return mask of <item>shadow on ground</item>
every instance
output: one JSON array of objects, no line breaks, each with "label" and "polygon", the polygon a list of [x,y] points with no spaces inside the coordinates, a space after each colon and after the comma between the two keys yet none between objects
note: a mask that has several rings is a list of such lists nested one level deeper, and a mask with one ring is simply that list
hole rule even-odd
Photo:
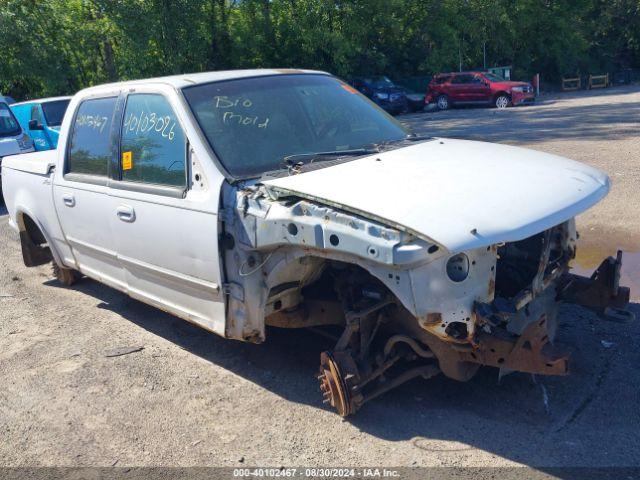
[{"label": "shadow on ground", "polygon": [[[590,311],[574,306],[564,306],[557,341],[573,349],[571,376],[563,377],[536,377],[516,373],[498,380],[497,369],[483,368],[471,382],[461,383],[439,376],[429,381],[415,380],[364,406],[358,414],[346,420],[362,431],[389,441],[410,441],[418,449],[430,452],[446,452],[463,460],[474,449],[480,449],[511,460],[535,467],[570,466],[631,466],[640,464],[637,452],[629,454],[629,446],[637,441],[637,413],[612,408],[611,399],[616,398],[620,405],[633,405],[639,389],[638,375],[629,376],[628,369],[639,362],[638,325],[622,324],[600,319]],[[316,377],[320,351],[333,347],[333,342],[310,331],[273,329],[267,331],[268,342],[259,346],[220,338],[172,316],[150,307],[89,279],[84,279],[72,288],[101,300],[100,308],[107,309],[149,331],[290,401],[323,409]],[[634,303],[630,308],[640,318],[640,305]]]}]

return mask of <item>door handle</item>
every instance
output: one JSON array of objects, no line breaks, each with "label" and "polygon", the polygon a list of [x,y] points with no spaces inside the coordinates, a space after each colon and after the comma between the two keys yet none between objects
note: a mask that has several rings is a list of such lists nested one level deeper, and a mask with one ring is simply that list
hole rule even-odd
[{"label": "door handle", "polygon": [[116,210],[116,214],[120,220],[130,223],[135,221],[135,211],[132,206],[124,205],[120,205]]},{"label": "door handle", "polygon": [[76,203],[75,201],[75,197],[71,194],[63,194],[62,199],[64,204],[68,207],[74,207]]}]

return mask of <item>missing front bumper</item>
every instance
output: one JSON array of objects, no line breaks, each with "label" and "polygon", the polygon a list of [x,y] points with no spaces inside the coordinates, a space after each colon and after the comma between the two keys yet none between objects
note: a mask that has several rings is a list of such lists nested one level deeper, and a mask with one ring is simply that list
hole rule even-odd
[{"label": "missing front bumper", "polygon": [[[569,352],[560,349],[551,344],[556,323],[550,322],[549,302],[538,310],[539,314],[522,329],[519,335],[508,330],[509,322],[515,320],[521,313],[514,303],[512,313],[506,312],[504,306],[497,302],[490,304],[477,304],[475,310],[476,320],[481,326],[471,345],[456,346],[462,361],[497,367],[503,370],[549,375],[566,375],[568,371]],[[618,251],[616,258],[608,257],[589,278],[568,273],[561,276],[548,287],[557,293],[552,303],[564,302],[578,304],[605,315],[614,311],[619,318],[634,318],[626,310],[630,295],[630,289],[619,285],[620,273],[622,262],[622,252]],[[541,296],[532,295],[527,303],[521,307],[535,311],[536,306],[544,302]],[[546,296],[551,292],[545,291]]]}]

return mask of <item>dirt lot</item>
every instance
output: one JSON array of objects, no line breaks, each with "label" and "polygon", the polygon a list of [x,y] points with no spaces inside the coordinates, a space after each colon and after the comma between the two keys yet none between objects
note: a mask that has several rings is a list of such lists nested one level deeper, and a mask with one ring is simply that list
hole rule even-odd
[{"label": "dirt lot", "polygon": [[[256,346],[223,340],[92,281],[84,280],[69,290],[52,282],[49,268],[24,269],[15,233],[8,228],[5,208],[0,208],[0,466],[64,465],[69,466],[119,465],[314,466],[481,466],[528,465],[542,470],[554,466],[640,466],[640,369],[640,322],[626,324],[603,320],[578,307],[565,307],[558,340],[574,348],[571,376],[560,378],[545,378],[515,373],[498,381],[496,370],[486,368],[469,383],[461,384],[444,378],[410,383],[365,406],[355,417],[345,420],[323,407],[315,377],[320,351],[330,346],[328,341],[309,332],[269,331],[267,344]],[[544,98],[539,105],[506,110],[470,109],[408,115],[401,119],[417,130],[439,136],[470,138],[521,145],[570,157],[606,170],[613,180],[613,191],[606,200],[578,220],[584,246],[578,266],[586,270],[618,246],[629,251],[625,282],[635,284],[634,302],[640,298],[640,190],[640,87]],[[118,357],[106,356],[119,347],[145,347],[141,351]],[[631,307],[640,319],[640,304]]]}]

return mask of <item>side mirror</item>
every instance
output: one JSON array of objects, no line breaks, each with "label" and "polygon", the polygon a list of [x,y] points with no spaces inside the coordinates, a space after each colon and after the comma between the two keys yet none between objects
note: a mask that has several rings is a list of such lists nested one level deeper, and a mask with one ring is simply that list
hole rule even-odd
[{"label": "side mirror", "polygon": [[43,126],[37,120],[33,119],[34,120],[30,120],[28,124],[29,130],[43,130]]}]

